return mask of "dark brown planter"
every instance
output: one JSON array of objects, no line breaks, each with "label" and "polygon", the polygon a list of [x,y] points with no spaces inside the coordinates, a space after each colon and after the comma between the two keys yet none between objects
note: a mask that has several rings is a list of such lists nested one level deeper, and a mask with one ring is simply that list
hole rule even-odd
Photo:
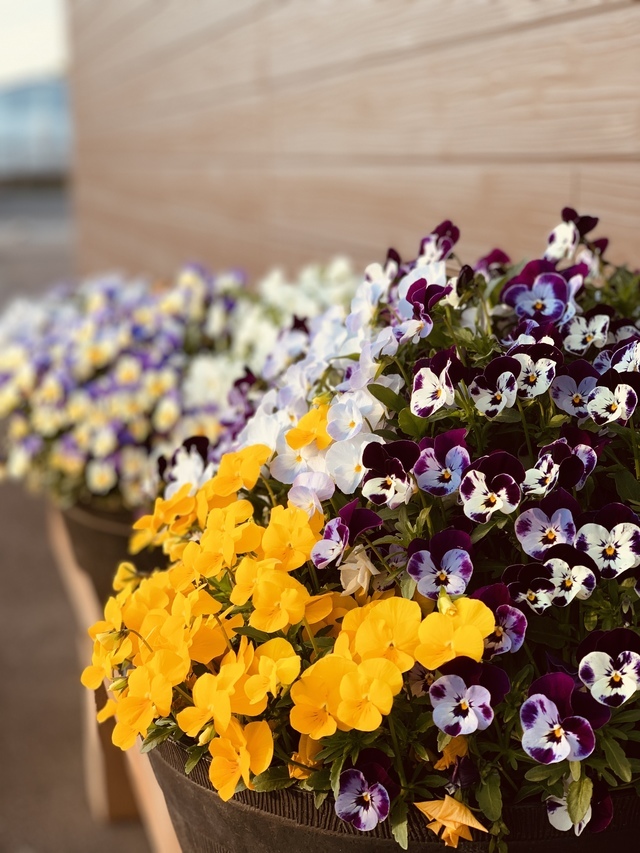
[{"label": "dark brown planter", "polygon": [[[244,791],[225,804],[216,794],[208,779],[208,761],[204,758],[188,777],[184,775],[185,751],[179,744],[165,742],[149,753],[152,766],[161,788],[183,853],[400,853],[400,848],[392,838],[388,822],[381,824],[371,833],[359,833],[337,817],[329,801],[316,811],[312,796],[293,789],[264,794]],[[507,811],[505,817],[512,831],[509,837],[509,853],[565,853],[575,851],[594,853],[613,845],[634,845],[640,831],[640,799],[633,792],[616,797],[614,823],[604,834],[590,834],[587,829],[579,839],[572,832],[562,833],[551,828],[541,802],[521,804]],[[448,848],[426,828],[426,820],[414,808],[410,813],[410,853],[443,853]],[[489,853],[488,839],[472,843],[461,841],[458,849],[470,853]]]},{"label": "dark brown planter", "polygon": [[90,577],[99,600],[102,605],[113,592],[112,583],[119,563],[128,560],[133,561],[138,569],[145,572],[151,572],[158,562],[156,555],[147,551],[133,557],[129,554],[128,543],[131,535],[134,518],[131,512],[124,510],[108,512],[85,505],[77,505],[61,512],[73,549],[77,564]]}]

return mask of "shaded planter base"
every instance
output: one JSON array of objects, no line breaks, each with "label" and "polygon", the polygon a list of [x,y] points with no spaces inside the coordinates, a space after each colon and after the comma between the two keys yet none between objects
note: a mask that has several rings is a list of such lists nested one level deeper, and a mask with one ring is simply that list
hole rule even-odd
[{"label": "shaded planter base", "polygon": [[[148,754],[164,796],[183,853],[325,853],[399,853],[400,848],[392,838],[388,822],[379,825],[373,833],[358,833],[335,815],[333,804],[326,801],[317,811],[312,796],[292,789],[265,794],[244,791],[225,804],[216,794],[208,779],[208,762],[204,758],[188,777],[184,774],[186,751],[177,744],[165,742]],[[554,853],[603,851],[609,845],[634,845],[640,831],[640,799],[633,793],[616,798],[614,824],[603,834],[589,834],[587,829],[579,839],[572,833],[561,833],[550,827],[542,803],[525,803],[506,811],[505,818],[512,831],[508,839],[510,853]],[[425,820],[415,808],[409,814],[410,832],[409,853],[441,853],[448,848],[427,829]],[[489,853],[489,840],[470,842],[461,841],[458,849],[472,853]]]}]

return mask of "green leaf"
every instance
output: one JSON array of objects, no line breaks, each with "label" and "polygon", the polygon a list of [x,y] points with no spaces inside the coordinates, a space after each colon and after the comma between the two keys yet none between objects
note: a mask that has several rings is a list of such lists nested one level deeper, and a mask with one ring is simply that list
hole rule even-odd
[{"label": "green leaf", "polygon": [[616,714],[613,721],[617,724],[628,722],[636,722],[640,721],[640,710],[629,709],[631,710],[624,711],[619,714]]},{"label": "green leaf", "polygon": [[547,780],[553,775],[554,769],[553,767],[545,765],[541,765],[530,768],[525,774],[525,779],[531,782],[542,782]]},{"label": "green leaf", "polygon": [[615,481],[619,496],[622,500],[640,503],[640,483],[631,471],[625,469],[615,474]]},{"label": "green leaf", "polygon": [[570,421],[571,419],[569,415],[563,414],[555,414],[548,422],[547,426],[553,428],[557,428]]},{"label": "green leaf", "polygon": [[477,789],[476,794],[478,804],[487,819],[493,822],[499,820],[502,814],[502,796],[500,784],[500,778],[497,771],[491,771]]},{"label": "green leaf", "polygon": [[492,419],[492,422],[503,423],[519,423],[522,421],[518,410],[514,408],[506,408],[498,415]]},{"label": "green leaf", "polygon": [[305,786],[313,790],[321,790],[328,791],[331,786],[330,773],[328,768],[313,772],[305,781]]},{"label": "green leaf", "polygon": [[407,405],[406,400],[400,395],[396,393],[386,386],[375,383],[367,386],[367,390],[389,410],[400,413]]},{"label": "green leaf", "polygon": [[263,632],[251,627],[240,627],[234,630],[235,634],[246,636],[261,644],[264,643],[273,638],[274,635]]},{"label": "green leaf", "polygon": [[581,778],[582,766],[580,761],[569,761],[569,765],[571,776],[573,781],[577,781]]},{"label": "green leaf", "polygon": [[413,414],[407,406],[399,413],[398,420],[400,429],[407,435],[413,438],[419,439],[425,436],[428,428],[429,419],[419,417]]},{"label": "green leaf", "polygon": [[400,847],[404,850],[408,850],[408,807],[405,801],[399,801],[394,807],[391,812],[390,819],[391,829],[393,837]]},{"label": "green leaf", "polygon": [[341,757],[336,758],[332,764],[330,772],[330,785],[335,797],[337,798],[339,791],[340,781],[340,776],[346,757],[346,751]]},{"label": "green leaf", "polygon": [[617,741],[603,737],[602,741],[605,754],[609,767],[622,781],[627,783],[631,781],[632,777],[631,767],[623,749]]},{"label": "green leaf", "polygon": [[403,572],[400,577],[400,586],[401,596],[406,599],[412,599],[418,583],[405,572]]},{"label": "green leaf", "polygon": [[268,769],[262,773],[254,777],[253,781],[254,787],[257,792],[266,792],[283,789],[289,787],[294,784],[296,780],[290,777],[288,767],[279,766]]},{"label": "green leaf", "polygon": [[320,792],[316,791],[314,794],[314,804],[316,809],[320,809],[322,805],[328,796],[328,792]]},{"label": "green leaf", "polygon": [[450,742],[452,738],[443,731],[438,731],[437,741],[438,751],[442,752],[444,749]]},{"label": "green leaf", "polygon": [[489,521],[475,526],[471,536],[472,544],[475,544],[483,538],[495,527],[497,522],[495,518]]},{"label": "green leaf", "polygon": [[593,783],[589,777],[583,776],[580,780],[571,782],[568,788],[567,799],[567,809],[570,818],[574,826],[583,820],[590,806],[593,790]]},{"label": "green leaf", "polygon": [[429,775],[420,779],[422,784],[429,788],[436,788],[443,787],[447,784],[449,780],[445,777],[438,776],[434,775]]},{"label": "green leaf", "polygon": [[184,772],[188,776],[197,765],[201,759],[208,751],[208,745],[200,746],[195,745],[187,749],[188,757],[185,763]]}]

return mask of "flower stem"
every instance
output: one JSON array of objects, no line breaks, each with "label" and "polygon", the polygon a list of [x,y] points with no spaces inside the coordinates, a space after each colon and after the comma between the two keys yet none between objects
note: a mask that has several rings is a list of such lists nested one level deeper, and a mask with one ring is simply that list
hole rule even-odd
[{"label": "flower stem", "polygon": [[394,749],[394,763],[399,776],[402,788],[406,790],[407,784],[406,776],[404,772],[403,757],[401,753],[393,720],[391,714],[388,718],[389,727]]},{"label": "flower stem", "polygon": [[634,458],[635,468],[635,475],[637,480],[640,480],[640,456],[638,446],[638,442],[633,419],[632,417],[629,423],[631,436],[631,440]]},{"label": "flower stem", "polygon": [[521,400],[517,397],[517,405],[520,415],[523,427],[528,453],[532,460],[535,460],[530,436],[528,428],[525,413],[522,404]]},{"label": "flower stem", "polygon": [[306,617],[303,617],[302,622],[303,625],[307,631],[314,652],[316,656],[316,660],[320,658],[320,652],[315,640],[313,633]]},{"label": "flower stem", "polygon": [[191,697],[177,685],[174,685],[174,690],[176,690],[189,705],[193,706],[194,704],[192,697]]},{"label": "flower stem", "polygon": [[214,614],[214,617],[219,627],[222,632],[225,639],[226,644],[229,651],[234,651],[229,638],[222,623],[217,614]]}]

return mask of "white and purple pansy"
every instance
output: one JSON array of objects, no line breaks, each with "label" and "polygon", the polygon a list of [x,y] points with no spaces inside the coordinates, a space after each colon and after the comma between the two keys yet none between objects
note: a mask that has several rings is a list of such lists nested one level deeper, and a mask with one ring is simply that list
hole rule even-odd
[{"label": "white and purple pansy", "polygon": [[638,397],[633,387],[625,382],[619,382],[619,374],[611,370],[601,376],[597,384],[588,395],[586,407],[589,415],[598,426],[617,421],[627,421],[633,414],[637,405]]},{"label": "white and purple pansy", "polygon": [[507,587],[512,600],[517,604],[527,604],[535,613],[540,614],[552,605],[552,600],[555,590],[555,586],[550,579],[550,569],[541,563],[530,563],[528,564],[513,564],[506,568],[502,577],[502,581]]},{"label": "white and purple pansy", "polygon": [[469,391],[478,410],[488,418],[493,419],[506,408],[510,408],[516,403],[518,388],[518,379],[523,367],[517,359],[506,356],[499,356],[489,363],[485,369],[483,374],[473,379],[469,386]]},{"label": "white and purple pansy", "polygon": [[435,681],[428,690],[433,707],[433,719],[436,726],[442,731],[451,736],[466,735],[478,730],[484,730],[492,723],[494,715],[491,705],[491,694],[486,688],[479,685],[472,685],[468,687],[463,679],[456,675],[444,675]]},{"label": "white and purple pansy", "polygon": [[621,652],[614,658],[603,651],[594,651],[586,655],[580,662],[578,672],[580,679],[589,690],[596,701],[609,707],[616,708],[628,701],[640,688],[640,654],[627,650]]},{"label": "white and purple pansy", "polygon": [[611,357],[611,368],[618,373],[636,373],[640,371],[640,341],[636,340],[632,340],[625,343],[614,351]]},{"label": "white and purple pansy", "polygon": [[519,344],[511,348],[508,352],[508,356],[517,359],[521,365],[521,371],[518,378],[518,396],[527,399],[532,399],[545,393],[549,388],[556,374],[557,368],[562,365],[563,359],[562,353],[553,346],[542,343],[530,344]]},{"label": "white and purple pansy", "polygon": [[544,566],[551,572],[549,578],[555,587],[552,596],[552,604],[556,606],[566,606],[574,599],[585,600],[590,597],[596,586],[598,578],[598,570],[593,560],[586,554],[577,550],[569,544],[558,544],[549,549],[545,556]]},{"label": "white and purple pansy", "polygon": [[521,648],[524,642],[527,626],[527,621],[525,616],[518,608],[514,607],[508,588],[504,583],[495,583],[476,590],[470,597],[478,598],[492,610],[495,620],[495,627],[493,633],[484,639],[485,649],[485,657],[508,653],[515,653]]},{"label": "white and purple pansy", "polygon": [[460,230],[449,220],[445,220],[436,227],[433,232],[423,238],[420,244],[420,252],[416,263],[429,263],[446,260],[450,255],[460,236]]},{"label": "white and purple pansy", "polygon": [[530,686],[529,697],[520,708],[520,718],[523,730],[522,747],[529,756],[541,764],[553,764],[564,760],[577,761],[585,759],[593,752],[595,745],[595,736],[592,726],[586,718],[572,715],[571,698],[574,687],[574,680],[565,673],[556,672],[538,679]]},{"label": "white and purple pansy", "polygon": [[590,394],[596,386],[599,375],[597,371],[590,363],[583,359],[579,359],[570,365],[562,368],[551,383],[551,396],[558,408],[570,415],[580,418],[588,417],[587,400]]},{"label": "white and purple pansy", "polygon": [[385,505],[392,509],[408,503],[417,490],[410,472],[418,458],[420,450],[417,444],[408,440],[399,440],[385,444],[371,443],[365,449],[363,455],[363,464],[369,470],[364,479],[362,493],[366,499],[379,506]]},{"label": "white and purple pansy", "polygon": [[550,517],[540,508],[531,508],[520,514],[515,522],[515,533],[522,548],[525,553],[536,560],[541,560],[548,549],[558,544],[573,544],[576,532],[576,528],[571,511],[565,508],[558,508]]},{"label": "white and purple pansy", "polygon": [[505,274],[506,268],[511,262],[511,258],[505,252],[498,248],[495,248],[487,255],[480,258],[473,267],[474,272],[483,276],[488,282],[498,278]]},{"label": "white and purple pansy", "polygon": [[507,283],[502,292],[502,300],[513,308],[519,318],[531,318],[541,323],[546,321],[556,323],[565,322],[576,314],[576,307],[573,301],[575,294],[582,284],[582,276],[570,281],[565,278],[568,271],[556,272],[553,263],[545,261],[532,261],[523,268],[516,278]]},{"label": "white and purple pansy", "polygon": [[315,543],[311,551],[311,559],[317,569],[323,569],[333,563],[337,565],[340,563],[349,539],[349,529],[340,517],[331,520],[326,524],[323,535],[323,539]]},{"label": "white and purple pansy", "polygon": [[[600,570],[604,578],[613,578],[632,568],[640,565],[640,528],[637,517],[629,508],[621,504],[611,504],[597,514],[594,522],[583,524],[577,532],[575,543],[577,549],[586,553],[592,558]],[[618,523],[612,524],[613,520],[624,519]]]},{"label": "white and purple pansy", "polygon": [[459,487],[463,473],[470,464],[470,456],[465,441],[466,429],[458,429],[439,434],[435,439],[427,438],[422,439],[419,444],[420,454],[413,468],[413,473],[419,488],[433,495],[440,497],[455,493]]},{"label": "white and purple pansy", "polygon": [[539,450],[540,456],[550,454],[559,466],[558,486],[565,489],[570,488],[581,490],[597,464],[599,444],[594,448],[589,442],[593,442],[593,434],[565,425],[564,430],[566,435]]},{"label": "white and purple pansy", "polygon": [[460,495],[463,505],[464,514],[473,521],[480,523],[487,522],[496,511],[501,511],[506,514],[513,512],[519,504],[522,496],[521,486],[525,478],[524,468],[514,456],[504,451],[496,451],[477,460],[465,473],[460,484]]},{"label": "white and purple pansy", "polygon": [[572,257],[580,241],[580,234],[574,222],[570,220],[561,223],[553,229],[548,238],[548,244],[544,254],[544,259],[557,262],[557,261]]},{"label": "white and purple pansy", "polygon": [[523,494],[530,496],[544,496],[554,489],[558,482],[560,470],[560,466],[555,461],[553,455],[548,453],[540,455],[533,468],[527,470],[522,488]]},{"label": "white and purple pansy", "polygon": [[385,821],[388,817],[390,805],[390,797],[385,787],[377,782],[369,785],[363,773],[354,768],[341,772],[339,783],[339,791],[335,803],[335,810],[338,817],[354,826],[357,830],[365,832],[373,830],[379,823]]},{"label": "white and purple pansy", "polygon": [[606,344],[610,319],[607,314],[597,313],[590,316],[575,316],[562,328],[565,335],[563,343],[564,348],[569,352],[575,355],[584,355],[590,346],[601,348]]},{"label": "white and purple pansy", "polygon": [[414,377],[410,403],[410,410],[415,416],[427,418],[444,406],[451,406],[454,401],[454,388],[448,373],[449,365],[447,363],[438,375],[429,367],[423,367],[418,370]]},{"label": "white and purple pansy", "polygon": [[438,532],[429,543],[419,539],[413,541],[408,548],[409,559],[407,565],[407,572],[417,583],[418,593],[436,601],[442,589],[449,595],[460,595],[464,593],[473,572],[473,566],[470,555],[472,545],[470,536],[464,532],[453,529]]},{"label": "white and purple pansy", "polygon": [[590,804],[584,816],[579,822],[574,824],[569,814],[566,796],[562,798],[554,796],[547,797],[546,802],[547,817],[550,823],[554,828],[560,831],[568,831],[572,829],[578,837],[590,821],[592,816],[592,808]]}]

